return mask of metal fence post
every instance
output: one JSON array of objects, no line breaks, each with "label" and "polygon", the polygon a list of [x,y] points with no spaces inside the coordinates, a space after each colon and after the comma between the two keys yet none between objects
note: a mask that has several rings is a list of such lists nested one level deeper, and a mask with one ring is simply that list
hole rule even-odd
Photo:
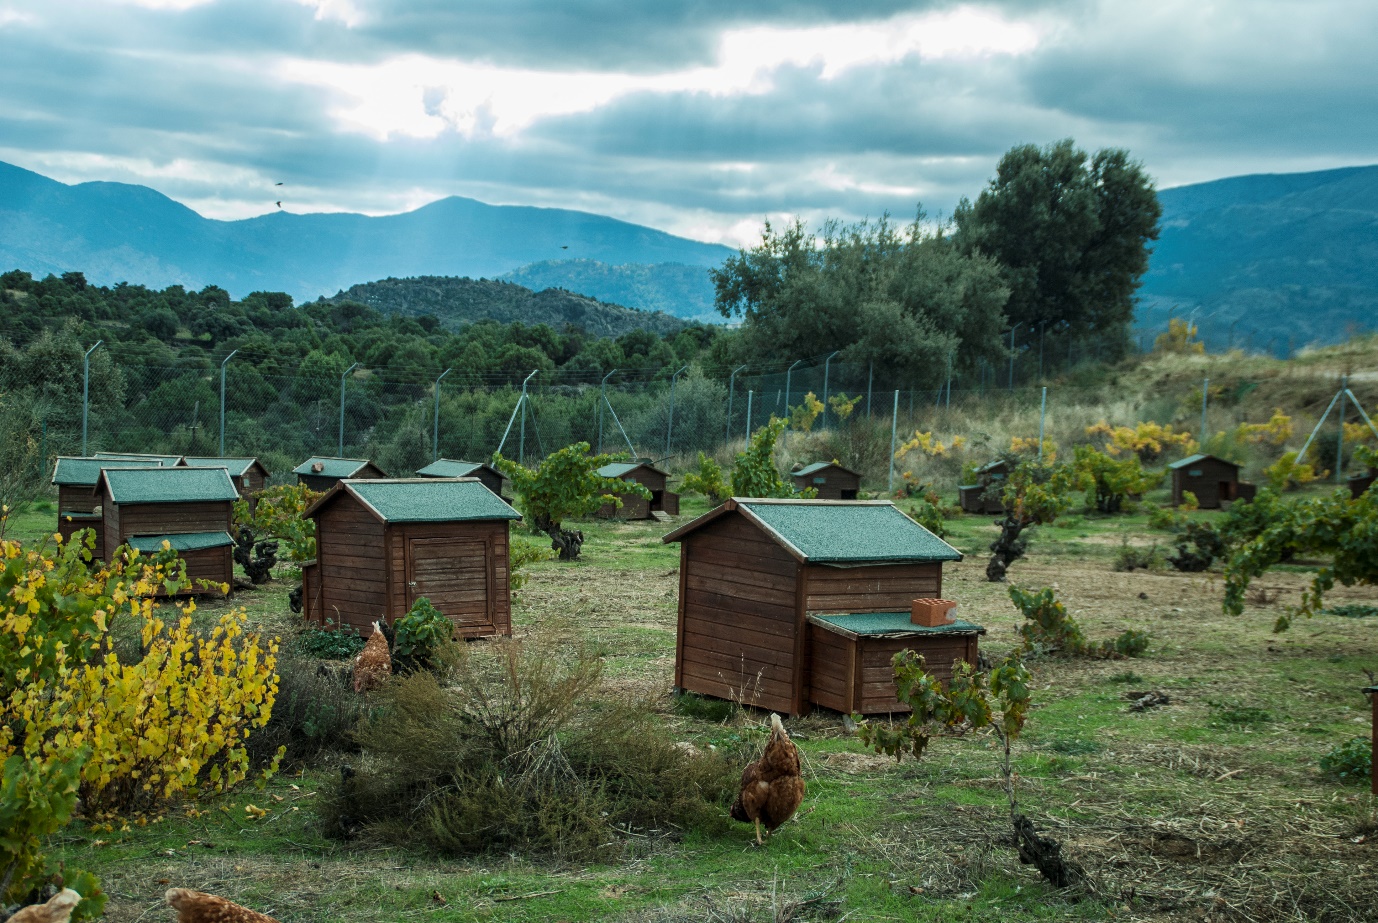
[{"label": "metal fence post", "polygon": [[826,426],[828,409],[829,393],[829,366],[831,361],[841,350],[833,352],[826,357],[825,362],[825,372],[823,388],[823,419],[824,429]]},{"label": "metal fence post", "polygon": [[435,392],[434,399],[433,442],[433,461],[439,461],[438,437],[440,404],[441,381],[453,370],[448,367],[436,380],[434,388]]},{"label": "metal fence post", "polygon": [[727,407],[725,430],[725,443],[730,444],[731,419],[735,386],[735,375],[749,366],[744,364],[733,370],[730,375],[729,382],[729,399]]},{"label": "metal fence post", "polygon": [[899,390],[895,390],[894,395],[892,415],[892,432],[889,456],[889,471],[887,492],[892,495],[894,491],[893,485],[895,464],[894,460],[896,448],[897,426],[897,421],[899,401]]},{"label": "metal fence post", "polygon": [[102,344],[104,340],[99,341],[86,351],[83,358],[83,399],[82,422],[82,455],[87,456],[87,446],[89,403],[89,357],[94,350]]},{"label": "metal fence post", "polygon": [[1009,380],[1008,387],[1012,392],[1014,388],[1014,377],[1015,355],[1014,338],[1016,330],[1023,325],[1023,321],[1012,326],[1010,333],[1010,348]]},{"label": "metal fence post", "polygon": [[793,368],[800,364],[803,360],[801,359],[794,362],[787,370],[787,375],[784,393],[784,404],[785,414],[789,415],[790,404],[791,378]]},{"label": "metal fence post", "polygon": [[603,438],[603,420],[604,406],[607,402],[606,391],[606,386],[608,379],[618,370],[614,368],[607,373],[603,378],[600,384],[600,401],[598,409],[597,454],[602,454]]},{"label": "metal fence post", "polygon": [[223,458],[225,454],[225,427],[226,387],[226,368],[227,364],[239,350],[235,349],[227,355],[220,365],[220,405],[219,428],[219,453]]},{"label": "metal fence post", "polygon": [[[1343,458],[1344,444],[1344,433],[1346,405],[1345,399],[1341,399],[1338,404],[1337,429],[1337,455],[1335,469],[1335,481],[1338,485],[1343,482],[1343,474],[1344,462]],[[1347,376],[1342,376],[1341,387],[1341,393],[1348,392]]]},{"label": "metal fence post", "polygon": [[1203,448],[1207,438],[1207,413],[1208,403],[1209,377],[1203,380],[1203,391],[1200,434],[1201,433],[1199,441]]},{"label": "metal fence post", "polygon": [[752,405],[754,394],[754,390],[748,390],[748,403],[746,417],[745,436],[749,444],[751,432],[750,431],[752,412]]},{"label": "metal fence post", "polygon": [[1045,385],[1042,389],[1040,416],[1040,422],[1038,452],[1038,457],[1041,461],[1043,455],[1044,437],[1045,429],[1047,388]]},{"label": "metal fence post", "polygon": [[688,364],[672,375],[671,386],[669,396],[669,400],[666,441],[665,451],[667,458],[671,453],[671,439],[673,427],[675,389],[678,376],[688,369]]},{"label": "metal fence post", "polygon": [[348,376],[360,363],[356,362],[348,367],[341,377],[340,394],[340,409],[338,446],[337,457],[343,457],[344,432],[345,420],[345,396],[346,384]]},{"label": "metal fence post", "polygon": [[874,367],[873,362],[868,363],[868,380],[866,410],[868,418],[873,416],[872,400],[873,378]]}]

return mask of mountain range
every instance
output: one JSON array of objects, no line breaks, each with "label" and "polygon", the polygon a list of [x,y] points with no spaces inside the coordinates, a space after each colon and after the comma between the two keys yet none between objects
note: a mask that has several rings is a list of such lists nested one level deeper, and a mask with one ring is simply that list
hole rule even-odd
[{"label": "mountain range", "polygon": [[[145,186],[100,182],[70,185],[0,162],[0,271],[16,267],[40,275],[75,270],[97,283],[136,282],[155,287],[220,285],[239,298],[255,290],[287,291],[300,301],[353,292],[397,311],[433,310],[443,290],[461,301],[449,323],[475,313],[475,296],[500,291],[442,284],[431,277],[499,278],[534,290],[561,289],[587,297],[583,302],[556,295],[541,301],[505,298],[503,310],[531,318],[550,306],[556,325],[574,317],[620,329],[627,322],[660,328],[670,321],[648,312],[661,311],[684,319],[713,320],[713,289],[708,272],[733,250],[586,212],[488,204],[452,196],[407,213],[376,217],[353,214],[273,214],[237,221],[211,220]],[[1361,166],[1308,173],[1243,176],[1159,190],[1163,228],[1141,288],[1137,329],[1146,340],[1165,327],[1168,316],[1190,317],[1212,348],[1248,344],[1277,353],[1312,342],[1333,342],[1373,325],[1378,315],[1378,166]],[[635,317],[606,312],[609,303],[646,310]],[[366,290],[352,288],[368,279],[387,282]]]}]

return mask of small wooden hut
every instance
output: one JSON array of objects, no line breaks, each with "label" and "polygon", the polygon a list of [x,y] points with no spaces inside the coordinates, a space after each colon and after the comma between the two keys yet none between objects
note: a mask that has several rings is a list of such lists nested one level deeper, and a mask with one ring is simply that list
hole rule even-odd
[{"label": "small wooden hut", "polygon": [[294,468],[293,473],[298,477],[298,483],[316,491],[322,492],[330,490],[340,481],[346,479],[382,479],[387,477],[386,473],[368,460],[313,456]]},{"label": "small wooden hut", "polygon": [[[108,555],[122,544],[151,549],[158,548],[165,539],[182,552],[192,581],[209,580],[219,583],[230,583],[233,573],[232,542],[232,503],[239,497],[226,468],[143,467],[135,468],[103,468],[94,491],[103,512],[103,548]],[[205,592],[198,586],[186,592]]]},{"label": "small wooden hut", "polygon": [[104,558],[104,543],[103,516],[94,490],[102,468],[161,467],[160,463],[141,460],[127,460],[61,456],[56,461],[52,482],[58,489],[58,532],[66,542],[79,530],[94,529],[96,545],[94,555],[98,559]]},{"label": "small wooden hut", "polygon": [[604,505],[596,512],[599,517],[632,520],[658,518],[679,515],[679,495],[667,490],[668,474],[648,463],[639,462],[635,463],[613,463],[599,468],[596,474],[608,478],[616,478],[640,484],[652,493],[650,499],[629,493],[619,495],[623,505],[619,508],[611,504]]},{"label": "small wooden hut", "polygon": [[419,477],[432,478],[460,478],[471,477],[477,479],[496,495],[510,502],[509,498],[504,494],[505,478],[501,472],[487,464],[441,458],[415,472]]},{"label": "small wooden hut", "polygon": [[365,635],[374,620],[392,622],[406,614],[417,598],[424,597],[453,622],[458,636],[475,637],[510,634],[509,524],[521,516],[476,479],[343,479],[304,514],[317,524],[317,560],[303,567],[303,605],[306,619],[322,624],[327,619]]},{"label": "small wooden hut", "polygon": [[1365,493],[1378,479],[1378,469],[1370,468],[1366,474],[1355,475],[1348,477],[1346,482],[1353,499],[1357,499]]},{"label": "small wooden hut", "polygon": [[817,462],[804,467],[792,473],[793,486],[797,492],[813,487],[817,492],[816,498],[827,500],[857,500],[861,475],[835,462]]},{"label": "small wooden hut", "polygon": [[892,616],[900,612],[907,621],[915,600],[941,596],[943,563],[960,560],[961,554],[886,501],[773,500],[735,498],[664,536],[663,541],[681,543],[675,685],[680,689],[755,705],[791,715],[805,714],[814,704],[839,709],[901,710],[887,659],[895,642],[925,654],[931,671],[944,679],[950,676],[953,659],[973,657],[977,626],[959,622],[930,631]]},{"label": "small wooden hut", "polygon": [[256,457],[197,457],[187,456],[182,459],[182,464],[187,467],[208,468],[226,468],[241,498],[250,497],[266,488],[270,475],[266,468]]},{"label": "small wooden hut", "polygon": [[1003,514],[1005,510],[1004,503],[998,494],[1011,471],[1009,459],[1001,459],[992,461],[977,469],[975,484],[959,485],[959,505],[966,512],[995,515]]},{"label": "small wooden hut", "polygon": [[1172,480],[1171,505],[1180,506],[1184,490],[1195,494],[1201,509],[1216,509],[1221,507],[1223,501],[1250,500],[1255,496],[1255,485],[1239,480],[1240,465],[1211,455],[1195,454],[1168,465]]}]

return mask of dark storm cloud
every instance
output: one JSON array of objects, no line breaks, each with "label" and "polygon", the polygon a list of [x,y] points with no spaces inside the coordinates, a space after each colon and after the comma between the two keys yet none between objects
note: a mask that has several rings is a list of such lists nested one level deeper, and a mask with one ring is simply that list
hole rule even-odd
[{"label": "dark storm cloud", "polygon": [[[948,0],[838,4],[830,0],[660,3],[583,0],[486,4],[428,0],[329,0],[320,8],[293,0],[221,0],[178,11],[125,3],[23,1],[0,7],[0,157],[69,181],[100,178],[142,182],[221,215],[270,210],[272,182],[284,179],[289,208],[394,211],[453,193],[499,202],[578,207],[713,237],[773,214],[910,217],[917,202],[945,214],[962,195],[975,196],[1009,146],[1073,136],[1083,147],[1124,146],[1169,184],[1262,169],[1299,169],[1377,160],[1378,122],[1366,117],[1378,102],[1378,7],[1352,1],[1129,4],[1118,0],[980,4],[1039,30],[1036,48],[981,56],[878,56],[826,74],[819,63],[769,67],[750,87],[634,86],[583,113],[541,116],[512,130],[480,101],[471,127],[417,138],[401,130],[370,132],[341,120],[359,100],[328,76],[311,82],[282,76],[320,66],[375,66],[405,58],[555,73],[627,74],[640,79],[717,66],[724,32],[753,26],[783,29],[880,22],[895,14],[958,9]],[[454,90],[426,77],[382,105],[449,120]]]}]

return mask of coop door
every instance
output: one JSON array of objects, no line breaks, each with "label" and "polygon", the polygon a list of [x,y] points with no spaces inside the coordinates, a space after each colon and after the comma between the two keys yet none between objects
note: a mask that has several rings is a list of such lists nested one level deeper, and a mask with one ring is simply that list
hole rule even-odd
[{"label": "coop door", "polygon": [[472,629],[491,628],[493,624],[491,590],[492,574],[490,546],[486,542],[457,540],[444,538],[408,539],[408,605],[420,597],[427,597],[432,605],[452,621],[461,632],[473,633]]}]

